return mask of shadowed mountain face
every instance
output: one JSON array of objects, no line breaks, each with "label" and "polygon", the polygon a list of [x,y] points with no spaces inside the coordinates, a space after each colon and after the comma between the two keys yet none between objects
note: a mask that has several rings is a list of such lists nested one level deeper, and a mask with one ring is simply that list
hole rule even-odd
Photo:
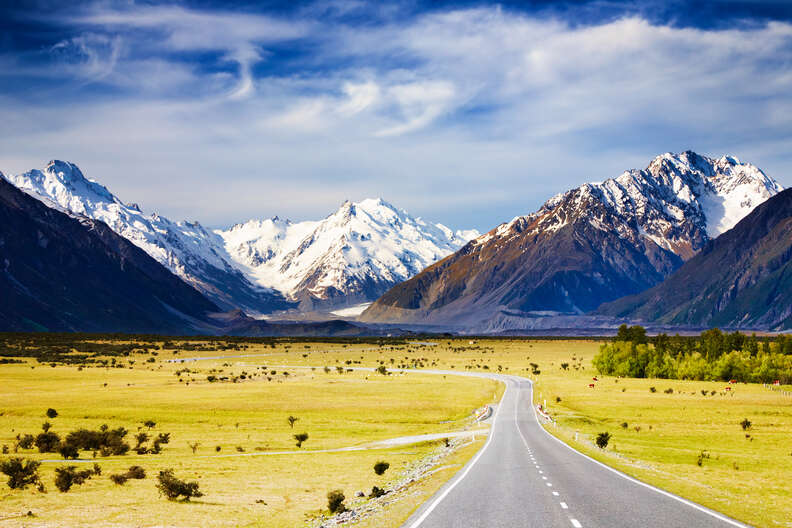
[{"label": "shadowed mountain face", "polygon": [[780,329],[792,329],[792,188],[780,193],[759,206],[732,229],[711,242],[697,255],[661,284],[645,292],[606,304],[597,310],[600,314],[624,317],[662,324]]},{"label": "shadowed mountain face", "polygon": [[779,186],[755,167],[730,157],[711,159],[689,152],[677,155],[667,154],[655,158],[645,170],[631,170],[603,183],[588,184],[552,198],[536,213],[515,219],[475,239],[454,254],[388,291],[361,316],[363,321],[414,322],[474,326],[508,312],[511,316],[541,312],[586,313],[604,302],[651,288],[672,273],[716,236],[734,225],[757,205],[781,190]]},{"label": "shadowed mountain face", "polygon": [[45,330],[60,331],[163,333],[194,333],[207,312],[218,311],[216,306],[153,259],[142,250],[117,234],[101,221],[73,217],[45,205],[38,200],[22,192],[0,177],[0,330],[11,331]]}]

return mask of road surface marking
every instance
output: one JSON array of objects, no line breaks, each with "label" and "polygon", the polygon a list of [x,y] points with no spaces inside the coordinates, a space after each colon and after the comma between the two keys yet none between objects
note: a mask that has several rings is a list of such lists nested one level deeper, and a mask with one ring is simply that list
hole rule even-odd
[{"label": "road surface marking", "polygon": [[572,524],[575,528],[582,528],[582,526],[580,522],[576,519],[572,518],[570,520]]},{"label": "road surface marking", "polygon": [[564,509],[568,509],[568,505],[564,502],[560,502],[560,504],[563,510]]},{"label": "road surface marking", "polygon": [[548,482],[547,485],[548,487],[552,487],[552,484]]},{"label": "road surface marking", "polygon": [[[627,480],[672,499],[682,503],[710,516],[736,527],[743,528],[750,528],[750,526],[729,518],[713,510],[711,510],[679,496],[643,482],[609,466],[579,451],[553,435],[542,426],[531,398],[531,408],[533,409],[535,419],[541,430],[552,439],[563,446],[599,466]],[[529,380],[531,388],[531,394],[533,389],[533,383]]]},{"label": "road surface marking", "polygon": [[[418,528],[431,513],[445,498],[467,475],[490,445],[492,440],[495,436],[495,429],[500,411],[503,405],[499,405],[493,418],[487,441],[466,467],[461,475],[448,486],[424,511],[408,528]],[[503,381],[506,387],[500,401],[501,403],[505,400],[510,387],[509,382]],[[515,407],[515,419],[516,417],[516,405]]]},{"label": "road surface marking", "polygon": [[545,476],[542,477],[543,480],[547,480],[547,477]]},{"label": "road surface marking", "polygon": [[551,493],[555,496],[559,496],[559,492],[554,491]]}]

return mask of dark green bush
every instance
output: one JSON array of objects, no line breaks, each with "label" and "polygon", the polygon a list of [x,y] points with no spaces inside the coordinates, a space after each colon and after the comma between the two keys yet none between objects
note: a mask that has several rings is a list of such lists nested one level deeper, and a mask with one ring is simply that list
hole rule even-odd
[{"label": "dark green bush", "polygon": [[47,432],[43,432],[37,435],[35,439],[35,445],[38,449],[40,453],[52,453],[57,452],[60,446],[61,440],[58,434],[49,431]]},{"label": "dark green bush", "polygon": [[58,416],[58,412],[53,408],[49,408],[46,412],[46,416],[51,419],[53,419],[57,417]]},{"label": "dark green bush", "polygon": [[158,473],[158,482],[157,487],[160,493],[165,496],[168,500],[176,500],[182,497],[184,501],[189,501],[190,498],[203,496],[199,489],[199,484],[196,482],[189,482],[183,481],[174,476],[173,470],[167,469]]},{"label": "dark green bush", "polygon": [[376,486],[373,486],[370,495],[369,493],[369,498],[377,498],[382,496],[388,493],[384,490]]},{"label": "dark green bush", "polygon": [[603,432],[598,434],[595,441],[597,446],[601,449],[605,449],[607,446],[611,438],[611,434],[607,432]]},{"label": "dark green bush", "polygon": [[0,461],[0,472],[8,476],[7,484],[12,489],[23,489],[30,485],[40,483],[38,472],[40,462],[19,457],[15,457],[6,460]]},{"label": "dark green bush", "polygon": [[383,475],[385,472],[390,466],[391,465],[387,462],[383,461],[378,461],[380,462],[375,463],[373,467],[374,471],[377,475]]},{"label": "dark green bush", "polygon": [[68,492],[73,485],[81,485],[87,480],[96,475],[102,474],[99,466],[95,464],[92,469],[77,471],[76,466],[69,466],[56,468],[55,486],[62,492]]},{"label": "dark green bush", "polygon": [[342,513],[347,509],[343,503],[346,497],[341,490],[334,490],[327,493],[328,504],[328,508],[331,513]]}]

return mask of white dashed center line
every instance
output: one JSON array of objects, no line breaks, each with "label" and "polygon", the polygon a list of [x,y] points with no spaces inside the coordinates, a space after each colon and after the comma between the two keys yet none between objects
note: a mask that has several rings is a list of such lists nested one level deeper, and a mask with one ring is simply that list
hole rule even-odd
[{"label": "white dashed center line", "polygon": [[559,493],[555,491],[554,491],[551,493],[555,496],[559,496]]},{"label": "white dashed center line", "polygon": [[564,509],[568,509],[568,505],[564,502],[560,502],[560,504],[563,510]]},{"label": "white dashed center line", "polygon": [[582,527],[581,523],[577,520],[573,518],[574,519],[570,519],[570,520],[572,524],[575,528],[582,528]]}]

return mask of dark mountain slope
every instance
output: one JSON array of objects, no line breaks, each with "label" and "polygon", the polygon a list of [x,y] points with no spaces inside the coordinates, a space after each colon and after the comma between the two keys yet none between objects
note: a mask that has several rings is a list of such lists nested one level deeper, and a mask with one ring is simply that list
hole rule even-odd
[{"label": "dark mountain slope", "polygon": [[73,217],[47,206],[0,178],[0,330],[29,330],[156,333],[176,333],[195,332],[206,313],[217,311],[217,307],[150,257],[145,252],[117,234],[101,221]]},{"label": "dark mountain slope", "polygon": [[661,284],[640,294],[620,299],[604,305],[597,310],[599,314],[623,317],[665,324],[754,328],[785,329],[792,328],[792,189],[784,191],[760,205],[733,228],[708,244],[702,251]]}]

